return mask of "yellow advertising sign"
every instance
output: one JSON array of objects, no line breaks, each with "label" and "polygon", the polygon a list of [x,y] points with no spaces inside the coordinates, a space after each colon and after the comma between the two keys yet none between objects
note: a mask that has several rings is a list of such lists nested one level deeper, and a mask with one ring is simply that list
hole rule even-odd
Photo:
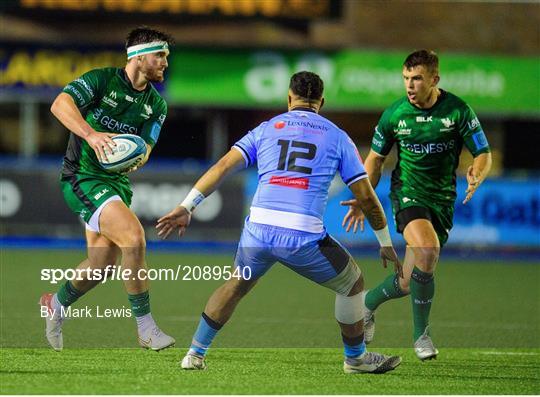
[{"label": "yellow advertising sign", "polygon": [[76,11],[80,12],[101,10],[111,12],[134,13],[158,13],[183,14],[197,16],[205,16],[220,15],[232,17],[254,17],[259,16],[268,18],[306,19],[332,16],[334,7],[338,0],[148,0],[144,1],[138,0],[20,0],[20,6],[24,8],[39,8],[48,10],[67,11]]},{"label": "yellow advertising sign", "polygon": [[29,86],[63,86],[89,70],[101,67],[122,66],[126,64],[126,54],[122,52],[106,51],[87,53],[69,50],[56,50],[42,49],[34,52],[22,49],[18,49],[5,60],[5,54],[0,55],[2,63],[6,62],[6,66],[0,69],[0,86],[24,85]]}]

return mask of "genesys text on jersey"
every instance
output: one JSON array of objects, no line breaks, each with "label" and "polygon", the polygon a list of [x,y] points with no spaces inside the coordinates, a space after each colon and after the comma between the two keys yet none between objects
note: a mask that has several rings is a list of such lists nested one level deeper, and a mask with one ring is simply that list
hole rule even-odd
[{"label": "genesys text on jersey", "polygon": [[129,125],[129,124],[121,122],[109,116],[105,115],[102,116],[103,112],[103,109],[97,108],[92,117],[105,127],[110,131],[114,132],[123,133],[138,134],[138,130],[137,127]]},{"label": "genesys text on jersey", "polygon": [[453,149],[455,145],[455,140],[452,139],[447,142],[433,143],[406,143],[401,140],[400,144],[403,148],[413,153],[420,154],[427,154],[442,153]]}]

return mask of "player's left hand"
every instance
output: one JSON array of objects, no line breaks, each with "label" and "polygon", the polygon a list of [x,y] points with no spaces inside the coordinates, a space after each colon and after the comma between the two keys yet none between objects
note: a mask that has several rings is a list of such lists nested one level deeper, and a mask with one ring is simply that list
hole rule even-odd
[{"label": "player's left hand", "polygon": [[357,232],[359,226],[362,233],[364,230],[364,222],[365,216],[360,208],[356,199],[350,199],[352,200],[341,201],[339,205],[345,206],[349,206],[349,209],[347,213],[344,217],[342,223],[342,227],[346,228],[346,232],[349,232],[353,227],[353,233]]},{"label": "player's left hand", "polygon": [[178,227],[178,233],[181,238],[185,233],[186,228],[190,225],[191,215],[184,207],[179,205],[176,208],[166,215],[158,219],[156,227],[158,231],[158,236],[163,239],[165,239]]},{"label": "player's left hand", "polygon": [[478,176],[474,172],[473,166],[469,166],[466,177],[467,178],[468,186],[466,190],[466,194],[467,194],[464,200],[463,199],[463,204],[465,204],[472,199],[472,197],[474,194],[477,188],[479,187],[480,183]]}]

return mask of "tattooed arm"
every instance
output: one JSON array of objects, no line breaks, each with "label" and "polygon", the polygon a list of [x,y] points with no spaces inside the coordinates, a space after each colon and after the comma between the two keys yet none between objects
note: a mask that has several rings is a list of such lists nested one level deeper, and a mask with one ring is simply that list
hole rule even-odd
[{"label": "tattooed arm", "polygon": [[349,186],[355,197],[358,206],[366,216],[373,230],[379,230],[384,228],[387,224],[386,218],[383,209],[377,196],[372,187],[368,178],[364,178],[356,182]]},{"label": "tattooed arm", "polygon": [[[372,228],[381,246],[380,251],[380,255],[383,262],[383,267],[387,268],[387,262],[392,262],[396,273],[403,277],[402,266],[393,247],[387,225],[387,221],[381,204],[377,196],[374,191],[368,178],[364,178],[356,182],[349,186],[355,197],[356,205],[351,205],[349,211],[344,220],[344,224],[349,218],[358,223],[358,217],[355,211],[360,211],[364,214]],[[355,229],[358,226],[356,222]]]}]

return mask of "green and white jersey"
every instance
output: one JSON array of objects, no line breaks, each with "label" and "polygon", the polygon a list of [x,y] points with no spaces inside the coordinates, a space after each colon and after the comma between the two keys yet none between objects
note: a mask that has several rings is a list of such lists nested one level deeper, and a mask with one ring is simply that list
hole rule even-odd
[{"label": "green and white jersey", "polygon": [[383,156],[389,153],[393,145],[397,143],[398,162],[392,173],[391,191],[411,200],[415,198],[442,203],[454,204],[456,196],[456,170],[463,145],[465,145],[474,157],[490,151],[489,145],[478,119],[474,112],[463,100],[448,92],[441,90],[441,94],[433,107],[429,109],[420,109],[411,104],[406,97],[397,101],[384,111],[375,130],[370,149]]},{"label": "green and white jersey", "polygon": [[[62,91],[71,96],[82,113],[86,113],[85,118],[92,128],[99,132],[122,133],[134,134],[142,137],[146,143],[153,147],[157,141],[167,113],[167,104],[154,87],[149,83],[144,91],[138,91],[133,88],[127,77],[124,69],[116,68],[103,68],[90,71],[68,84]],[[100,165],[94,151],[85,140],[71,133],[63,165],[62,176],[85,175],[118,181],[128,182],[127,176],[120,173],[113,173],[105,171]]]}]

